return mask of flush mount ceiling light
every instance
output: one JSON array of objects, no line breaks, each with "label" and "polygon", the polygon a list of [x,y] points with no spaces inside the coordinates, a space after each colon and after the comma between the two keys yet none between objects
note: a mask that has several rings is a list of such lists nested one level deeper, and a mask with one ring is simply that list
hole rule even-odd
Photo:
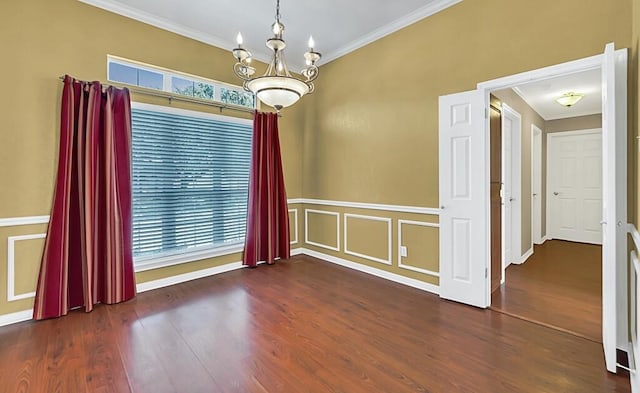
[{"label": "flush mount ceiling light", "polygon": [[321,58],[321,54],[314,51],[314,42],[312,37],[309,38],[309,49],[304,55],[307,67],[301,73],[304,79],[300,79],[290,74],[285,60],[284,51],[286,44],[282,37],[284,30],[284,26],[280,21],[280,11],[279,0],[277,0],[275,20],[272,26],[274,36],[266,41],[266,46],[272,50],[271,60],[263,76],[253,77],[255,70],[251,65],[251,53],[242,46],[243,42],[242,35],[238,33],[237,40],[238,47],[231,52],[237,61],[234,67],[235,74],[244,81],[245,90],[252,92],[263,102],[279,111],[283,108],[294,104],[304,95],[314,92],[314,81],[318,76],[319,70],[315,63]]},{"label": "flush mount ceiling light", "polygon": [[570,107],[574,105],[584,97],[584,94],[577,93],[571,92],[569,92],[564,94],[560,97],[556,99],[556,102],[566,107]]}]

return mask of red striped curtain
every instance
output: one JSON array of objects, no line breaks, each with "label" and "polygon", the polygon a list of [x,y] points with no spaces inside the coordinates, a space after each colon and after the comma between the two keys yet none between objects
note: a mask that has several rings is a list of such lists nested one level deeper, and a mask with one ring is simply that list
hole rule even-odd
[{"label": "red striped curtain", "polygon": [[276,113],[261,113],[256,111],[254,116],[252,154],[249,189],[247,226],[243,264],[250,266],[256,266],[258,262],[264,261],[272,265],[277,258],[288,259],[290,255],[288,208],[281,157],[278,129],[278,118]]},{"label": "red striped curtain", "polygon": [[82,307],[89,313],[97,303],[112,304],[128,300],[135,296],[135,280],[132,255],[131,234],[131,116],[129,90],[110,87],[104,89],[99,82],[82,82],[66,76],[63,84],[59,157],[53,205],[38,279],[33,318],[40,319],[57,317],[67,314],[70,309]]}]

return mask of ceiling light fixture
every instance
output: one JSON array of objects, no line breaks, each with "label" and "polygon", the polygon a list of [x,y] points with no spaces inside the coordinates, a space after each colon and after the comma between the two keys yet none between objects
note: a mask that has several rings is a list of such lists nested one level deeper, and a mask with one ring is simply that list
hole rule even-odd
[{"label": "ceiling light fixture", "polygon": [[560,97],[556,99],[556,102],[566,107],[570,107],[574,105],[584,97],[584,94],[577,93],[571,92],[569,92],[564,94]]},{"label": "ceiling light fixture", "polygon": [[261,101],[279,111],[283,108],[292,105],[300,99],[303,95],[312,93],[314,89],[313,81],[318,77],[319,70],[315,63],[321,58],[321,54],[315,51],[313,38],[309,37],[309,49],[304,55],[307,67],[301,72],[304,79],[300,79],[290,74],[285,60],[284,51],[286,44],[282,37],[284,30],[284,26],[280,20],[280,1],[277,0],[275,20],[272,26],[274,36],[266,41],[267,47],[271,49],[273,53],[264,76],[252,77],[256,70],[251,65],[251,53],[242,46],[243,42],[242,35],[238,32],[237,41],[238,47],[234,48],[232,52],[237,61],[234,67],[235,74],[244,81],[244,89],[255,94]]}]

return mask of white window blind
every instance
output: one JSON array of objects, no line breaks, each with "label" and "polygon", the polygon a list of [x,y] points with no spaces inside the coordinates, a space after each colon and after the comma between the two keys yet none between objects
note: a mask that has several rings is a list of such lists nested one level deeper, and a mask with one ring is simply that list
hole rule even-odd
[{"label": "white window blind", "polygon": [[135,257],[160,256],[225,246],[242,242],[245,234],[252,127],[250,121],[150,105],[134,104],[132,108],[133,169],[132,174],[133,196],[133,252]]}]

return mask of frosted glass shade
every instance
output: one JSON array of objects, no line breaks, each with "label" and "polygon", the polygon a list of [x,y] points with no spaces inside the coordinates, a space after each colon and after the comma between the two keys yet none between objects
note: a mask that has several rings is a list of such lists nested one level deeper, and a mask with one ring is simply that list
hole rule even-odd
[{"label": "frosted glass shade", "polygon": [[247,82],[247,88],[257,95],[260,100],[266,104],[277,109],[287,107],[298,101],[301,97],[309,92],[309,86],[302,81],[291,77],[281,76],[265,76],[253,79]]}]

